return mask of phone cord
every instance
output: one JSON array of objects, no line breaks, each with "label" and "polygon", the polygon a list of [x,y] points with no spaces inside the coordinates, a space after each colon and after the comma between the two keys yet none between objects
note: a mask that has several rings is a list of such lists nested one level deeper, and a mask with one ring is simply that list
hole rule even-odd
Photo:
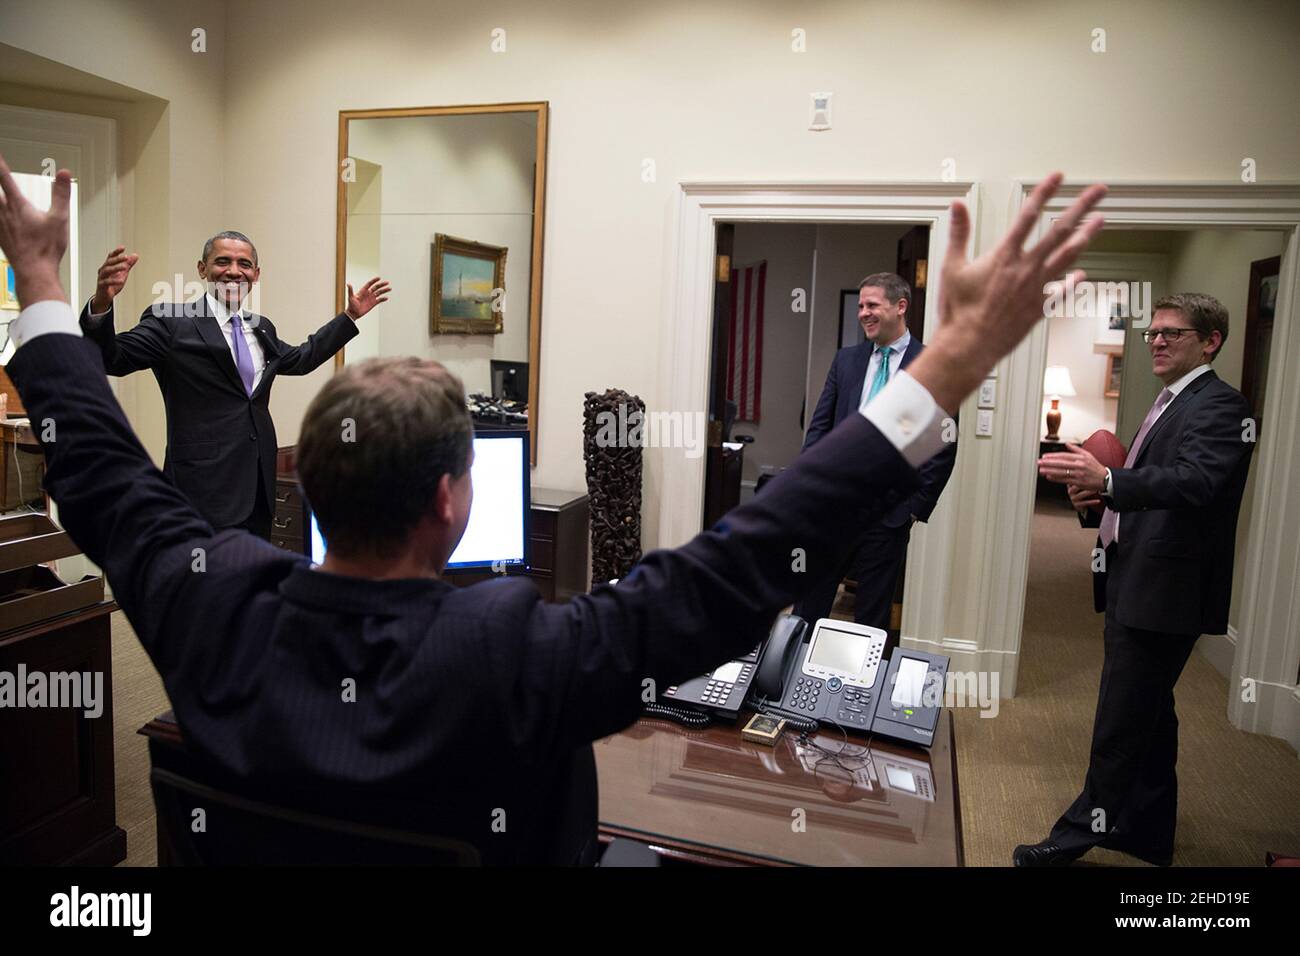
[{"label": "phone cord", "polygon": [[665,718],[691,728],[703,728],[708,726],[713,722],[709,716],[692,712],[655,703],[645,704],[644,713],[649,716]]}]

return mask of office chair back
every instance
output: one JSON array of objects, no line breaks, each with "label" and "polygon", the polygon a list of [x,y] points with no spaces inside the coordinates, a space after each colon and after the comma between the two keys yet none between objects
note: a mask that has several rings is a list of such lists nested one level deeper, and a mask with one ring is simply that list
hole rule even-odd
[{"label": "office chair back", "polygon": [[480,857],[473,845],[460,841],[351,821],[264,802],[225,791],[154,764],[150,777],[162,838],[167,838],[173,864],[187,866],[226,865],[324,865],[341,864],[479,866]]}]

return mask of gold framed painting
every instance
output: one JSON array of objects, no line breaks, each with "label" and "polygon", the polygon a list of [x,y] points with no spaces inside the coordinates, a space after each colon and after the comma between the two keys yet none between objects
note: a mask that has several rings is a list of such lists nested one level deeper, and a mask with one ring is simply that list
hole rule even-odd
[{"label": "gold framed painting", "polygon": [[458,333],[467,334],[498,334],[503,331],[505,295],[504,280],[507,248],[455,237],[439,233],[435,235],[432,251],[430,334]]},{"label": "gold framed painting", "polygon": [[6,259],[0,256],[0,309],[18,310],[20,306],[16,294],[16,278],[13,268]]}]

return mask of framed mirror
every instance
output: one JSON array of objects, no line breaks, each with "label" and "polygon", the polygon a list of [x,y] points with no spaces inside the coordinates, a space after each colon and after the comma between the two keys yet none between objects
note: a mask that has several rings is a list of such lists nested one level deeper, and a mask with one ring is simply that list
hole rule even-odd
[{"label": "framed mirror", "polygon": [[531,463],[536,464],[548,103],[547,102],[340,111],[336,240],[336,308],[344,310],[348,283],[357,289],[375,275],[392,283],[389,301],[359,322],[359,334],[335,357],[336,367],[366,358],[412,355],[439,361],[463,380],[476,430],[528,427]]}]

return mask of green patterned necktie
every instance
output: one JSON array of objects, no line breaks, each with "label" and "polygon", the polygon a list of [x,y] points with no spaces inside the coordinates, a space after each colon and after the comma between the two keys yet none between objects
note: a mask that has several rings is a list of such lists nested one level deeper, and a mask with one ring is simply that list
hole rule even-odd
[{"label": "green patterned necktie", "polygon": [[889,365],[892,347],[876,347],[875,354],[880,355],[880,361],[877,373],[872,381],[868,396],[868,402],[874,399],[887,383],[889,378]]}]

